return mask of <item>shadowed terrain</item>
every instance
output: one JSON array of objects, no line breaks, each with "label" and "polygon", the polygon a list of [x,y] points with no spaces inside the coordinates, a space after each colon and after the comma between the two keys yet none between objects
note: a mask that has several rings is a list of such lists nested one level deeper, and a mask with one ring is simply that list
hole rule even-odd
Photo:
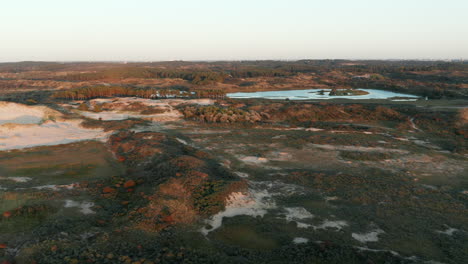
[{"label": "shadowed terrain", "polygon": [[[468,163],[467,72],[465,63],[403,61],[399,62],[369,61],[336,61],[187,62],[141,63],[32,63],[0,64],[0,107],[0,260],[4,263],[370,263],[463,263],[468,256]],[[251,98],[228,98],[230,92],[287,91],[300,89],[332,90],[335,97],[327,100],[313,99],[302,100]],[[359,88],[381,89],[419,96],[412,101],[399,101],[394,98],[358,99],[365,94]],[[358,98],[346,99],[349,93]]]}]

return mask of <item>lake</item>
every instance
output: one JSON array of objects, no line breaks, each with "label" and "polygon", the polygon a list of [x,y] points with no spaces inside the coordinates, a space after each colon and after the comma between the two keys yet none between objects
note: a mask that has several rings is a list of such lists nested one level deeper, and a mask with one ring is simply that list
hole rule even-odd
[{"label": "lake", "polygon": [[[278,99],[302,100],[315,99],[338,99],[342,98],[349,99],[389,99],[397,97],[400,100],[416,100],[421,97],[413,95],[381,90],[371,89],[358,89],[369,93],[365,95],[354,95],[332,96],[328,95],[331,89],[308,89],[306,90],[299,90],[277,91],[249,92],[228,93],[227,96],[234,99],[251,98]],[[319,93],[324,90],[324,94]]]}]

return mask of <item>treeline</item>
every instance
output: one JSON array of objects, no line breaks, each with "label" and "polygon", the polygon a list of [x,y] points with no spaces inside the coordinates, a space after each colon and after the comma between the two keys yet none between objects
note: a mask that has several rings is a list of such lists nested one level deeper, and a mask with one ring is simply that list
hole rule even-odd
[{"label": "treeline", "polygon": [[[142,62],[136,63],[128,63],[125,67],[120,63],[110,63],[98,62],[88,63],[82,62],[78,63],[36,62],[32,61],[26,62],[0,63],[0,72],[48,71],[64,70],[77,71],[97,71],[86,73],[69,75],[65,78],[92,78],[93,74],[96,79],[98,75],[116,77],[127,75],[139,77],[149,74],[150,78],[155,74],[161,77],[165,75],[178,76],[193,80],[196,74],[219,74],[232,73],[242,75],[250,74],[260,76],[271,76],[272,72],[277,75],[299,72],[307,72],[326,71],[340,69],[348,71],[387,72],[418,71],[432,71],[436,70],[447,71],[466,71],[468,68],[468,62],[462,61],[445,61],[389,60],[306,60],[288,61],[261,60],[257,61],[233,61],[199,62],[175,61],[146,63]],[[104,68],[108,70],[101,70]]]},{"label": "treeline", "polygon": [[337,85],[346,86],[354,88],[362,88],[384,90],[402,93],[414,94],[432,99],[451,98],[456,98],[460,99],[464,98],[468,98],[468,89],[461,88],[457,85],[438,82],[434,83],[429,82],[421,84],[412,80],[407,80],[404,85],[399,84],[398,82],[388,78],[382,80],[370,79],[366,79],[357,79],[337,81]]},{"label": "treeline", "polygon": [[435,74],[418,74],[410,72],[392,72],[394,73],[387,74],[387,77],[398,80],[412,80],[422,82],[437,82],[449,84],[459,84],[468,83],[468,76],[439,75]]},{"label": "treeline", "polygon": [[109,69],[99,72],[72,74],[64,76],[63,79],[69,81],[86,81],[106,79],[144,78],[178,78],[186,80],[196,85],[203,85],[221,82],[228,76],[224,73],[212,71],[190,71],[174,69],[147,68],[145,67],[125,67],[123,68],[117,68]]},{"label": "treeline", "polygon": [[64,68],[63,64],[55,62],[39,62],[29,61],[26,61],[22,62],[18,62],[0,63],[0,72],[18,73],[22,72],[33,71],[44,71],[62,69]]},{"label": "treeline", "polygon": [[218,62],[220,69],[231,69],[234,71],[238,69],[253,69],[255,70],[262,69],[266,71],[273,70],[290,74],[298,73],[321,72],[327,72],[335,70],[339,70],[348,72],[385,73],[410,72],[415,71],[468,71],[468,63],[461,61],[454,61],[450,62],[440,61],[427,61],[405,60],[396,61],[382,60],[361,60],[357,61],[345,60],[299,60],[297,61],[244,61],[228,63]]},{"label": "treeline", "polygon": [[231,70],[227,69],[216,70],[190,71],[175,69],[168,69],[137,67],[128,67],[124,68],[118,68],[110,69],[99,72],[94,72],[74,74],[67,75],[61,78],[67,81],[87,81],[107,79],[145,78],[179,78],[190,82],[196,85],[204,85],[216,83],[222,83],[227,77],[234,78],[270,77],[282,77],[292,75],[300,71],[296,71],[292,68],[286,69],[250,68],[236,68]]},{"label": "treeline", "polygon": [[294,72],[282,69],[278,69],[258,68],[239,68],[241,69],[236,69],[229,72],[231,77],[236,78],[243,78],[264,77],[283,77],[292,75],[293,73]]},{"label": "treeline", "polygon": [[147,89],[129,87],[115,86],[94,86],[92,87],[85,87],[56,92],[51,96],[55,98],[73,100],[84,100],[96,98],[115,97],[136,97],[152,99],[165,98],[207,98],[220,99],[225,97],[226,93],[221,90],[201,90],[194,92],[172,89],[168,89],[146,88]]}]

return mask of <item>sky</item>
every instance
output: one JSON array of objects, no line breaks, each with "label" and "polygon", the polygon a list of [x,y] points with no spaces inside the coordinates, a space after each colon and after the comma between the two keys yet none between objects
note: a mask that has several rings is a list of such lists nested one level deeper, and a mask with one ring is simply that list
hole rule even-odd
[{"label": "sky", "polygon": [[468,0],[314,0],[238,0],[234,1],[216,0],[0,0],[0,61],[150,61],[173,60],[253,60],[276,59],[286,60],[307,59],[468,59]]}]

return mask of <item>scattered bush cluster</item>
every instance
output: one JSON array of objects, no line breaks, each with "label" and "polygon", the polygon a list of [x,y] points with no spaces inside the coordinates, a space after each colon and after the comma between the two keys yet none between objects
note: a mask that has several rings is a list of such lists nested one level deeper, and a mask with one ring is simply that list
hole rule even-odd
[{"label": "scattered bush cluster", "polygon": [[269,119],[269,115],[265,113],[259,113],[253,110],[245,110],[234,108],[226,108],[218,106],[187,106],[181,111],[186,119],[193,119],[198,120],[203,122],[216,123],[235,123],[239,122],[252,123],[260,122],[265,119]]}]

